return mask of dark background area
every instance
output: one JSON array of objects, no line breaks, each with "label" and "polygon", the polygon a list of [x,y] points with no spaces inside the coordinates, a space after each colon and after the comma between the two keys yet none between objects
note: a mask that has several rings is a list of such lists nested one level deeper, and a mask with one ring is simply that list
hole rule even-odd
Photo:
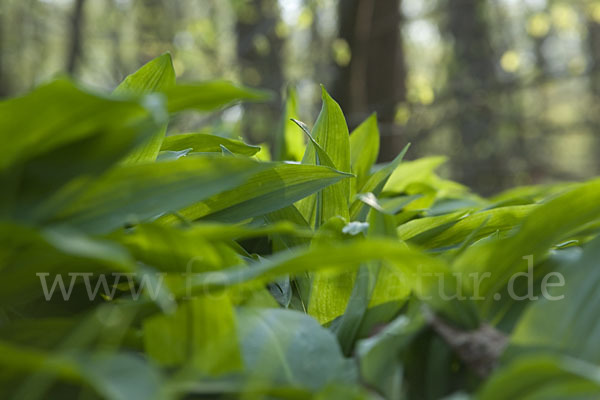
[{"label": "dark background area", "polygon": [[443,173],[487,195],[513,185],[588,178],[600,172],[600,1],[516,0],[74,0],[1,0],[0,5],[0,97],[21,93],[59,74],[68,73],[88,85],[108,90],[143,63],[166,51],[171,51],[179,80],[202,80],[222,78],[273,90],[277,97],[270,103],[233,107],[208,120],[202,116],[180,115],[174,126],[180,132],[208,125],[213,133],[243,137],[253,143],[272,143],[280,122],[284,92],[288,84],[298,91],[301,118],[311,125],[318,112],[320,100],[319,82],[324,84],[342,107],[352,129],[372,112],[378,112],[382,137],[381,162],[391,159],[408,142],[412,142],[409,158],[443,153],[450,159]]}]

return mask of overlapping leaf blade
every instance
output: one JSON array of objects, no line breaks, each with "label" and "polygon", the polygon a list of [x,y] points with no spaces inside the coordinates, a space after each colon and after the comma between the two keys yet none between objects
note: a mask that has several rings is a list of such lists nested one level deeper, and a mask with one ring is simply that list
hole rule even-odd
[{"label": "overlapping leaf blade", "polygon": [[238,101],[263,101],[270,98],[269,93],[236,85],[227,81],[210,81],[206,82],[191,84],[178,84],[163,91],[167,99],[168,109],[169,113],[174,113],[191,109],[204,112],[218,109],[226,106]]},{"label": "overlapping leaf blade", "polygon": [[238,186],[259,171],[264,170],[267,166],[248,159],[231,158],[216,156],[203,156],[201,157],[186,157],[178,160],[155,163],[119,166],[109,172],[91,186],[74,202],[66,207],[53,222],[68,224],[89,232],[107,233],[126,224],[147,221],[168,212],[173,212],[228,189]]},{"label": "overlapping leaf blade", "polygon": [[[166,90],[175,85],[175,73],[170,54],[166,53],[150,61],[134,73],[130,75],[115,89],[113,93],[118,96],[141,96],[149,93],[160,92]],[[125,160],[126,163],[133,163],[156,160],[167,129],[166,121],[144,144],[136,148]]]},{"label": "overlapping leaf blade", "polygon": [[[350,146],[348,130],[344,116],[339,106],[323,88],[322,93],[322,108],[311,135],[314,140],[327,155],[333,165],[340,171],[350,173]],[[297,206],[309,223],[317,227],[333,217],[339,216],[348,220],[349,216],[348,204],[350,195],[350,180],[343,181],[324,190],[320,197],[314,196],[304,200]],[[318,149],[314,146],[307,146],[302,162],[304,164],[319,164]]]},{"label": "overlapping leaf blade", "polygon": [[202,133],[185,133],[166,137],[162,144],[161,151],[180,151],[188,149],[193,152],[221,152],[221,146],[224,146],[233,153],[251,156],[257,153],[261,147],[247,144],[239,140],[230,139],[219,136]]},{"label": "overlapping leaf blade", "polygon": [[[350,176],[327,167],[279,163],[262,163],[264,170],[253,175],[235,189],[223,192],[195,205],[182,209],[179,214],[190,220],[195,220],[200,218],[227,222],[237,222],[269,213],[288,206],[299,200]],[[177,221],[177,217],[169,216],[162,219],[165,223],[171,223]]]}]

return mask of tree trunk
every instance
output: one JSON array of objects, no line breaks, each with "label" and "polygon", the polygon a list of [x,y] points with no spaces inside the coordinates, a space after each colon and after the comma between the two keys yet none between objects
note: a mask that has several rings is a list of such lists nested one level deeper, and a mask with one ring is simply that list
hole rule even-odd
[{"label": "tree trunk", "polygon": [[399,152],[401,145],[398,130],[394,123],[396,105],[406,99],[406,71],[401,34],[402,17],[399,10],[400,0],[348,0],[339,2],[339,37],[347,42],[351,51],[351,62],[346,66],[340,67],[333,88],[333,95],[340,104],[346,115],[350,128],[354,128],[372,112],[377,112],[381,133],[381,142],[380,161],[390,160]]},{"label": "tree trunk", "polygon": [[121,25],[122,21],[121,14],[117,0],[110,0],[110,8],[107,12],[107,18],[115,14],[116,16],[112,25],[109,35],[111,46],[110,45],[111,61],[111,74],[115,83],[121,82],[125,74],[125,70],[121,50]]},{"label": "tree trunk", "polygon": [[82,29],[84,22],[84,6],[85,0],[75,0],[71,20],[71,32],[70,41],[67,58],[66,70],[70,75],[74,75],[77,71],[82,55]]},{"label": "tree trunk", "polygon": [[5,67],[6,62],[4,58],[5,37],[4,33],[5,25],[5,18],[4,16],[7,11],[4,7],[8,8],[5,4],[0,12],[0,98],[6,97],[9,93],[10,90],[8,86],[9,79],[6,75],[7,71]]},{"label": "tree trunk", "polygon": [[250,86],[268,89],[274,93],[274,99],[268,104],[245,104],[242,124],[244,136],[254,142],[260,142],[267,141],[273,149],[275,135],[281,116],[281,92],[284,81],[281,63],[283,40],[276,35],[275,29],[280,17],[277,0],[252,0],[244,3],[237,11],[238,18],[236,23],[237,41],[237,55],[240,68],[242,82]]},{"label": "tree trunk", "polygon": [[[591,64],[589,69],[590,83],[590,88],[592,95],[592,109],[600,100],[600,24],[591,19],[588,22],[588,39],[587,37],[590,61]],[[595,151],[597,162],[596,168],[600,171],[600,136],[597,134],[600,129],[600,118],[597,113],[593,113],[590,118],[592,122],[590,127],[596,138],[596,151]]]},{"label": "tree trunk", "polygon": [[485,0],[447,0],[447,30],[454,40],[454,57],[449,63],[449,90],[455,101],[457,111],[454,126],[462,145],[459,156],[453,158],[458,162],[454,164],[455,174],[460,181],[485,195],[503,189],[506,180],[505,166],[498,148],[497,123],[490,93],[496,83],[494,67],[494,55],[490,42],[487,24],[484,17]]}]

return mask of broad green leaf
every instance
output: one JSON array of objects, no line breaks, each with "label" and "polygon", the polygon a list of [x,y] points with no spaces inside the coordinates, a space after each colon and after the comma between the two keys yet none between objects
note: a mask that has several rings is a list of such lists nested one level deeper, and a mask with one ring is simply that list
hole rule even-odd
[{"label": "broad green leaf", "polygon": [[[398,274],[394,272],[394,268],[384,261],[379,263],[376,282],[369,299],[368,307],[372,308],[383,304],[396,303],[400,305],[404,302],[410,292],[410,285],[403,283],[403,279]],[[383,213],[376,209],[372,209],[368,217],[369,225],[369,230],[367,236],[371,238],[383,238],[398,239],[393,216]],[[398,246],[406,246],[401,240],[398,240]],[[360,328],[364,329],[364,320]]]},{"label": "broad green leaf", "polygon": [[507,204],[519,202],[523,204],[536,203],[541,201],[566,190],[573,187],[576,183],[560,183],[558,184],[547,184],[515,187],[504,191],[496,195],[488,200],[494,204]]},{"label": "broad green leaf", "polygon": [[294,275],[306,271],[317,271],[327,269],[348,271],[357,268],[361,263],[376,260],[386,260],[404,284],[409,286],[414,293],[437,310],[443,313],[458,324],[472,327],[478,325],[478,316],[470,301],[466,299],[462,301],[457,298],[445,299],[441,296],[440,287],[445,289],[443,296],[450,297],[460,291],[462,297],[468,298],[470,293],[462,289],[463,282],[457,282],[446,264],[441,260],[427,255],[419,251],[398,245],[397,240],[383,239],[366,239],[338,243],[334,242],[311,247],[302,251],[294,250],[280,252],[268,259],[255,264],[251,267],[232,268],[216,273],[200,274],[192,277],[193,292],[203,292],[207,290],[221,290],[232,285],[264,283],[286,274]]},{"label": "broad green leaf", "polygon": [[312,145],[315,152],[315,165],[321,165],[329,167],[334,169],[338,169],[325,150],[318,144],[312,136],[307,126],[303,122],[293,119],[292,121],[305,133],[308,138],[311,145]]},{"label": "broad green leaf", "polygon": [[[307,146],[302,162],[304,164],[326,165],[339,170],[350,172],[350,150],[348,129],[342,112],[339,106],[322,87],[322,108],[311,135],[305,125],[296,121],[305,132],[311,144]],[[310,295],[308,307],[308,313],[316,318],[321,323],[328,322],[330,317],[341,314],[347,300],[347,294],[341,294],[345,288],[351,290],[354,278],[350,275],[325,272],[316,272],[311,276]],[[299,209],[312,226],[318,228],[335,218],[349,219],[350,180],[346,180],[323,190],[315,195],[305,199],[297,205]]]},{"label": "broad green leaf", "polygon": [[115,129],[121,129],[120,134],[126,136],[131,141],[140,135],[133,123],[150,116],[147,109],[137,102],[112,99],[105,96],[91,94],[79,88],[68,81],[60,79],[42,86],[24,96],[0,102],[0,139],[4,143],[3,156],[0,160],[0,171],[15,163],[20,163],[67,144],[96,136],[100,132],[106,134]]},{"label": "broad green leaf", "polygon": [[[474,241],[494,233],[504,234],[521,225],[522,221],[538,206],[535,205],[527,205],[523,206],[512,206],[477,212],[464,216],[460,216],[461,212],[456,213],[445,216],[423,218],[411,221],[399,227],[398,231],[402,239],[429,249],[436,249],[458,245],[468,237],[474,231],[478,229],[475,237],[470,238]],[[429,228],[423,230],[424,226]]]},{"label": "broad green leaf", "polygon": [[238,332],[244,360],[248,373],[257,380],[263,380],[276,385],[282,384],[314,391],[324,388],[328,384],[354,381],[356,372],[352,361],[343,357],[333,334],[318,324],[314,319],[299,312],[290,310],[241,308],[238,312]]},{"label": "broad green leaf", "polygon": [[[179,229],[175,227],[154,223],[143,223],[129,229],[116,232],[110,235],[110,239],[126,247],[137,260],[164,272],[187,273],[193,273],[217,270],[230,266],[239,264],[241,260],[234,250],[222,242],[218,242],[218,236],[213,239],[210,232],[219,233],[219,229],[209,229],[205,233],[192,227],[185,229]],[[235,238],[235,234],[229,238]]]},{"label": "broad green leaf", "polygon": [[219,296],[203,296],[191,299],[179,305],[177,311],[170,315],[155,315],[144,320],[143,325],[144,346],[148,355],[159,364],[165,366],[176,366],[187,365],[201,372],[214,375],[237,371],[242,368],[242,359],[237,343],[237,337],[234,311],[228,296],[224,293]]},{"label": "broad green leaf", "polygon": [[[108,400],[130,400],[157,399],[164,398],[160,395],[162,378],[160,373],[150,365],[135,355],[126,353],[120,353],[112,354],[108,353],[60,354],[49,353],[22,346],[17,346],[4,342],[0,342],[0,364],[13,371],[30,374],[37,372],[45,372],[72,383],[91,386],[97,394]],[[21,393],[35,393],[36,387],[25,388],[21,387]]]},{"label": "broad green leaf", "polygon": [[389,197],[378,199],[373,193],[369,192],[364,194],[358,194],[356,198],[381,213],[394,216],[409,204],[423,196],[419,195]]},{"label": "broad green leaf", "polygon": [[463,253],[455,262],[454,269],[464,274],[491,272],[491,277],[482,281],[479,287],[480,292],[487,300],[481,303],[485,311],[489,310],[494,294],[507,284],[512,275],[527,268],[527,262],[523,257],[532,257],[534,261],[538,262],[545,257],[550,248],[569,238],[569,234],[581,226],[598,219],[600,215],[600,180],[594,180],[579,185],[535,208],[524,221],[516,234],[504,239],[491,241],[480,246],[473,246]]},{"label": "broad green leaf", "polygon": [[51,215],[74,196],[89,179],[98,175],[114,164],[155,131],[161,123],[161,103],[126,101],[111,99],[86,92],[65,80],[58,80],[39,88],[24,97],[0,102],[0,135],[5,145],[0,165],[0,182],[3,187],[3,195],[0,201],[0,212],[6,216],[35,223]]},{"label": "broad green leaf", "polygon": [[[302,215],[294,205],[291,205],[274,211],[265,215],[265,220],[271,223],[276,223],[284,221],[293,224],[301,230],[307,230],[312,232],[312,230]],[[295,237],[289,236],[282,236],[278,235],[278,237],[281,241],[282,245],[279,249],[295,247],[301,245],[305,245],[310,242],[310,238],[298,235]],[[277,242],[273,244],[276,246]]]},{"label": "broad green leaf", "polygon": [[[596,239],[585,247],[582,258],[554,272],[548,272],[541,284],[548,287],[543,288],[540,299],[529,306],[517,325],[511,340],[514,345],[546,348],[561,351],[596,364],[600,363],[600,349],[598,345],[598,332],[600,332],[600,324],[596,316],[600,309],[600,297],[597,292],[600,284],[600,270],[597,265],[600,258],[600,239]],[[551,319],[547,316],[558,316]]]},{"label": "broad green leaf", "polygon": [[549,355],[534,355],[518,359],[496,372],[484,385],[477,395],[477,400],[510,400],[514,399],[533,400],[550,399],[555,400],[594,399],[600,397],[600,369],[595,365],[588,364],[578,360],[566,357],[560,357]]},{"label": "broad green leaf", "polygon": [[413,239],[417,243],[427,242],[428,239],[437,235],[443,232],[451,227],[467,216],[474,210],[471,209],[467,209],[444,215],[414,219],[398,226],[397,231],[399,237],[403,240],[407,241]]},{"label": "broad green leaf", "polygon": [[[368,178],[365,184],[361,187],[357,187],[357,191],[360,193],[371,193],[376,197],[380,195],[390,177],[399,166],[410,146],[408,143],[401,152],[387,165],[376,172]],[[369,208],[359,198],[353,200],[350,209],[350,215],[353,220],[363,220],[366,218]]]},{"label": "broad green leaf", "polygon": [[[45,291],[53,298],[63,300],[63,293],[68,294],[71,283],[82,285],[82,278],[72,277],[68,273],[104,273],[117,272],[132,273],[137,271],[134,261],[124,248],[112,242],[91,238],[75,231],[53,229],[42,231],[31,228],[3,222],[0,226],[0,240],[3,244],[0,254],[0,304],[7,305],[17,303],[24,304],[45,297]],[[60,290],[59,283],[54,280],[58,277],[62,280],[65,293]],[[93,304],[86,298],[87,305]]]},{"label": "broad green leaf", "polygon": [[89,232],[100,233],[107,233],[126,224],[141,222],[156,218],[165,213],[178,210],[223,191],[239,185],[246,181],[257,172],[265,169],[267,165],[258,163],[249,159],[233,158],[218,156],[189,156],[178,160],[147,164],[125,165],[114,168],[93,184],[74,202],[66,207],[53,222],[67,223]]},{"label": "broad green leaf", "polygon": [[190,109],[206,112],[216,110],[239,101],[264,101],[270,99],[270,94],[266,92],[239,86],[227,81],[210,81],[192,84],[178,84],[163,91],[167,99],[168,110],[170,114]]},{"label": "broad green leaf", "polygon": [[[204,201],[181,210],[180,214],[189,220],[204,219],[226,222],[238,222],[254,217],[263,215],[288,206],[299,200],[324,188],[350,176],[327,167],[318,166],[278,163],[261,163],[263,170],[245,179],[244,183],[231,190],[226,191],[211,197]],[[161,220],[166,223],[172,223],[177,222],[177,218],[173,216],[165,216]]]},{"label": "broad green leaf", "polygon": [[[576,265],[580,262],[583,251],[580,247],[573,246],[568,248],[559,250],[551,250],[546,258],[534,264],[530,275],[528,270],[525,274],[518,275],[511,286],[507,285],[499,292],[500,300],[494,302],[489,314],[494,316],[493,322],[500,331],[513,333],[526,312],[532,304],[538,302],[543,295],[542,288],[552,294],[555,288],[562,292],[566,287],[552,288],[552,283],[558,282],[558,277],[554,276],[554,272],[562,272],[571,265]],[[547,288],[543,283],[545,278],[549,284]],[[509,347],[507,353],[513,349]]]},{"label": "broad green leaf", "polygon": [[175,72],[172,63],[171,55],[166,53],[155,58],[143,66],[134,73],[128,76],[118,85],[113,94],[121,96],[138,95],[142,95],[150,93],[163,91],[175,85]]},{"label": "broad green leaf", "polygon": [[370,174],[370,171],[376,160],[379,153],[380,140],[376,114],[372,114],[355,129],[350,135],[350,144],[351,170],[356,176],[355,188],[354,193],[363,187]]},{"label": "broad green leaf", "polygon": [[[114,90],[113,94],[120,96],[141,96],[151,93],[164,91],[175,85],[175,72],[172,63],[171,57],[169,53],[165,53],[142,66],[139,70],[125,78],[125,80]],[[167,129],[167,122],[159,129],[142,145],[136,148],[124,161],[126,163],[135,163],[156,160]]]},{"label": "broad green leaf", "polygon": [[[346,201],[346,194],[339,185],[335,185],[326,192],[324,191],[317,193],[315,199],[316,202],[312,211],[316,222],[315,227],[319,227],[323,221],[322,220],[321,216],[326,214],[328,210],[328,205],[344,204]],[[335,165],[327,153],[314,139],[310,133],[307,126],[303,123],[301,121],[293,120],[304,132],[309,139],[310,146],[314,147],[315,153],[315,164],[329,167],[333,169],[337,169]],[[310,197],[307,201],[312,201]]]},{"label": "broad green leaf", "polygon": [[[358,270],[352,291],[343,314],[334,330],[345,354],[349,355],[360,330],[364,329],[363,324],[368,308],[387,303],[394,302],[402,303],[398,300],[403,300],[410,294],[410,288],[404,285],[398,275],[394,273],[393,269],[379,261],[363,264]],[[385,214],[373,208],[369,213],[367,237],[397,238],[396,230],[393,216]],[[399,246],[403,245],[400,241]]]},{"label": "broad green leaf", "polygon": [[[359,266],[352,288],[349,298],[340,299],[346,302],[345,310],[333,310],[332,315],[325,315],[324,321],[327,322],[337,317],[341,314],[339,323],[335,327],[334,331],[345,355],[350,355],[357,335],[366,312],[375,286],[378,278],[379,266],[377,262]],[[332,303],[331,299],[323,298],[317,298],[321,293],[313,287],[311,291],[311,302],[319,301],[326,304]],[[328,314],[332,312],[330,310],[326,310]]]},{"label": "broad green leaf", "polygon": [[162,143],[161,151],[180,151],[188,149],[193,152],[221,152],[221,146],[224,146],[233,153],[251,156],[257,153],[261,147],[247,144],[241,141],[203,133],[186,133],[167,136]]},{"label": "broad green leaf", "polygon": [[[301,282],[302,276],[297,277],[302,285],[309,284],[309,290],[303,291],[303,298],[307,299],[308,304],[307,313],[313,317],[321,324],[328,324],[343,313],[353,290],[356,277],[356,268],[350,268],[346,271],[342,270],[323,268],[325,269],[309,272],[309,282]],[[326,246],[332,243],[359,240],[351,234],[346,220],[339,217],[334,217],[329,220],[318,229],[311,243],[311,247]],[[358,231],[356,235],[362,236],[362,232]]]},{"label": "broad green leaf", "polygon": [[403,374],[403,367],[401,361],[401,354],[411,343],[414,338],[424,327],[424,320],[419,314],[412,318],[401,315],[374,336],[359,341],[356,347],[359,360],[361,379],[388,399],[402,398]]},{"label": "broad green leaf", "polygon": [[247,239],[257,237],[275,235],[298,238],[311,238],[312,232],[307,229],[303,230],[289,223],[281,222],[260,227],[202,222],[183,228],[156,223],[140,224],[130,229],[117,232],[110,235],[110,239],[117,242],[127,248],[137,259],[162,271],[183,272],[195,273],[221,269],[230,266],[239,264],[241,260],[228,245],[234,240]]},{"label": "broad green leaf", "polygon": [[419,183],[429,181],[437,168],[446,161],[446,157],[428,157],[403,163],[401,167],[396,168],[389,178],[383,189],[384,191],[389,192],[401,193],[405,191],[408,186],[413,183]]},{"label": "broad green leaf", "polygon": [[[314,140],[329,157],[332,163],[340,172],[351,173],[349,134],[344,116],[339,106],[322,87],[322,108],[311,135]],[[299,203],[298,208],[311,225],[319,226],[333,217],[340,216],[348,221],[349,215],[350,180],[345,180],[325,189],[320,196],[312,196]],[[313,146],[307,146],[302,162],[304,164],[317,164],[318,158],[318,150]],[[321,212],[317,220],[317,210]]]}]

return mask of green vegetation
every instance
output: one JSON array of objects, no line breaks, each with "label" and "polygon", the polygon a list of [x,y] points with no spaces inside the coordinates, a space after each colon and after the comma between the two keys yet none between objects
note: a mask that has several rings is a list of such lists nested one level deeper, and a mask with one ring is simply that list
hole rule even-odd
[{"label": "green vegetation", "polygon": [[65,80],[52,81],[24,96],[0,102],[0,132],[4,155],[0,160],[1,197],[0,298],[0,397],[19,399],[73,398],[110,400],[208,398],[329,399],[563,399],[600,397],[599,297],[600,273],[600,181],[515,188],[486,200],[462,185],[439,177],[434,171],[444,160],[438,156],[403,162],[408,146],[387,165],[375,165],[380,144],[376,116],[369,117],[350,134],[340,107],[323,88],[322,109],[312,129],[296,119],[294,92],[289,93],[275,151],[283,160],[265,162],[266,155],[255,146],[205,132],[166,135],[170,115],[187,110],[207,112],[235,102],[264,100],[269,94],[221,81],[190,84],[176,83],[170,56],[164,54],[128,77],[111,95],[94,93]]}]

